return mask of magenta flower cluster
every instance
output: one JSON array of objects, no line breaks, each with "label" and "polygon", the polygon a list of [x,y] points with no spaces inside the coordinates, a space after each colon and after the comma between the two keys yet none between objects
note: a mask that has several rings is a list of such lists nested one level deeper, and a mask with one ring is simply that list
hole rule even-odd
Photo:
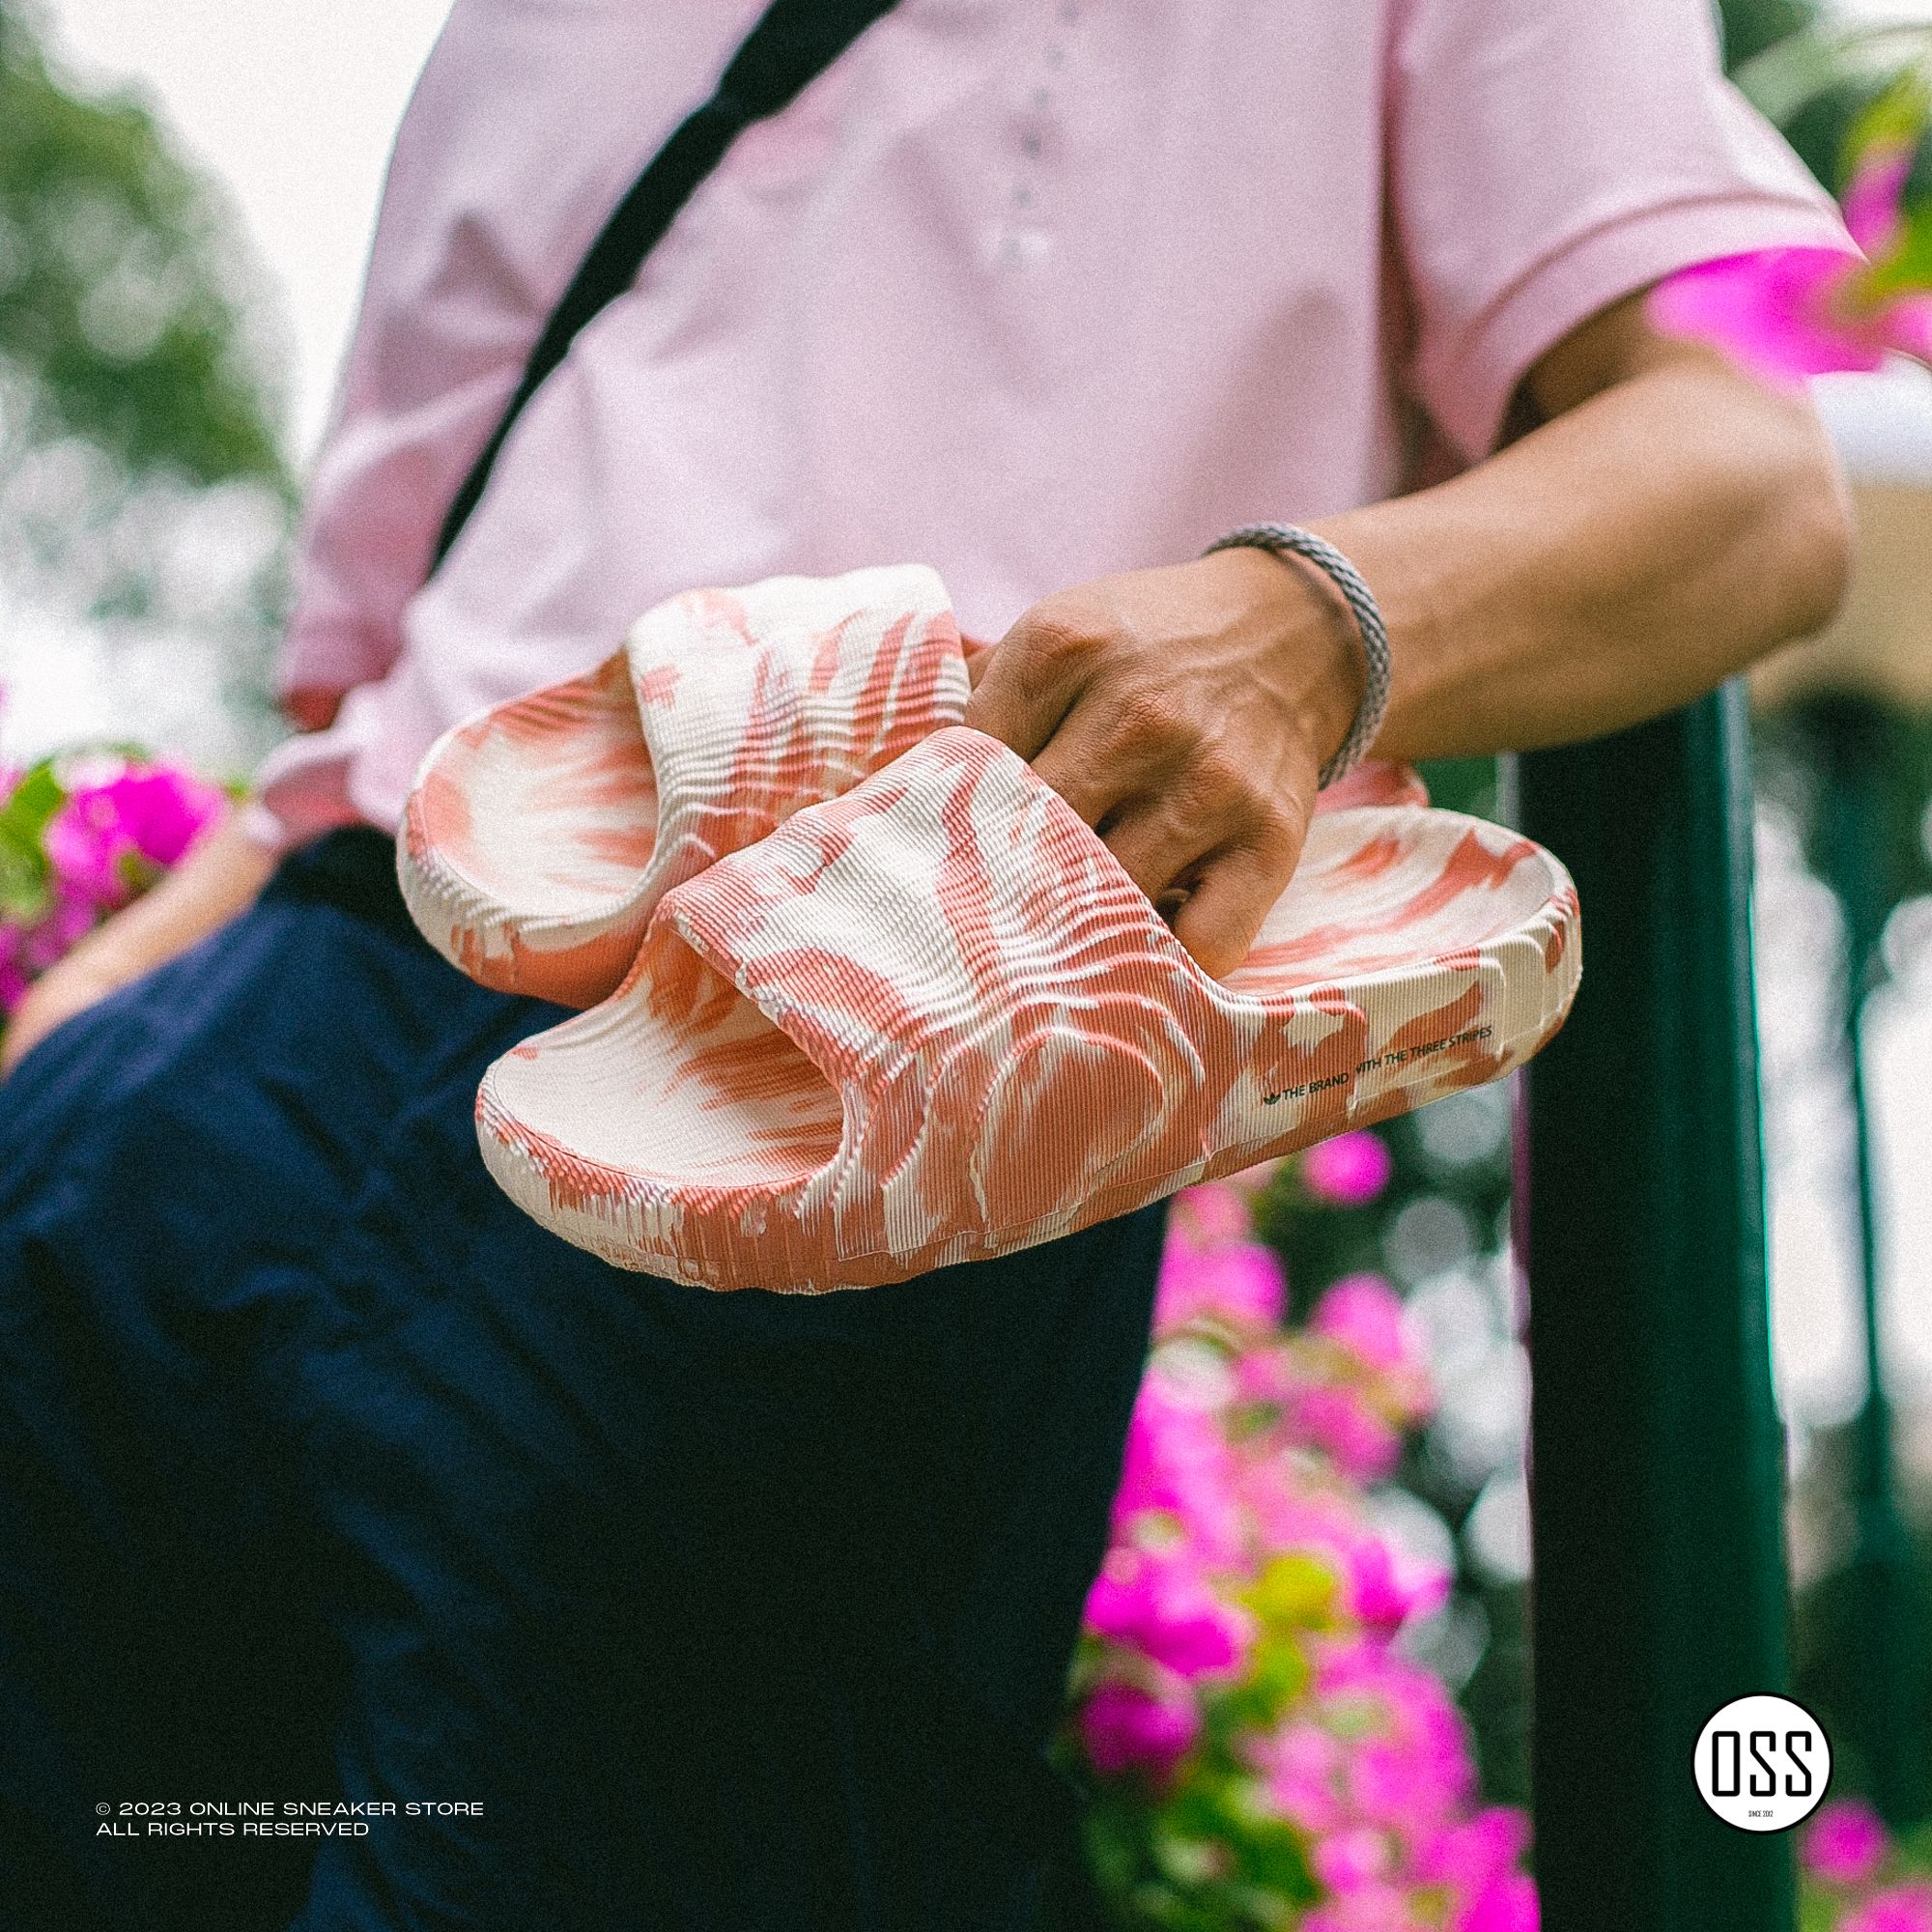
[{"label": "magenta flower cluster", "polygon": [[1875,1811],[1860,1800],[1828,1801],[1809,1823],[1801,1843],[1801,1861],[1807,1892],[1805,1923],[1837,1932],[1932,1932],[1932,1875],[1908,1868],[1916,1861],[1905,1858]]},{"label": "magenta flower cluster", "polygon": [[[1130,1915],[1244,1928],[1294,1924],[1303,1932],[1534,1932],[1535,1889],[1521,1868],[1529,1832],[1520,1813],[1480,1803],[1468,1731],[1445,1685],[1399,1648],[1402,1632],[1442,1605],[1452,1579],[1378,1529],[1367,1492],[1393,1472],[1406,1436],[1429,1412],[1432,1391],[1389,1283],[1365,1273],[1334,1283],[1300,1330],[1283,1330],[1285,1284],[1277,1257],[1250,1236],[1244,1190],[1224,1182],[1179,1197],[1157,1295],[1155,1350],[1135,1413],[1104,1568],[1090,1597],[1075,1687],[1074,1735],[1103,1792],[1096,1815],[1096,1868]],[[1303,1188],[1360,1206],[1387,1184],[1387,1151],[1378,1135],[1356,1133],[1303,1160]]]},{"label": "magenta flower cluster", "polygon": [[1842,208],[1846,228],[1864,257],[1832,248],[1787,247],[1752,252],[1690,267],[1659,284],[1648,302],[1651,319],[1665,332],[1713,344],[1743,367],[1780,386],[1792,386],[1816,374],[1878,370],[1893,355],[1932,363],[1932,250],[1926,246],[1932,209],[1907,206],[1906,193],[1932,99],[1915,73],[1877,104],[1855,134]]},{"label": "magenta flower cluster", "polygon": [[22,772],[0,767],[0,1016],[14,1009],[31,982],[67,953],[104,918],[143,892],[177,863],[227,809],[225,793],[178,765],[117,753],[45,762]]}]

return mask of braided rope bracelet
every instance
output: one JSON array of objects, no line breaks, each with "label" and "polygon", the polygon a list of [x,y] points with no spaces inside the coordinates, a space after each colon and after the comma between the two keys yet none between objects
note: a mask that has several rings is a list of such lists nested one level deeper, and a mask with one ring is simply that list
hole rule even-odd
[{"label": "braided rope bracelet", "polygon": [[1325,788],[1360,763],[1380,727],[1390,698],[1391,658],[1386,626],[1371,590],[1350,560],[1330,543],[1303,527],[1278,524],[1254,524],[1237,527],[1209,546],[1204,555],[1234,547],[1248,547],[1295,555],[1316,566],[1334,582],[1356,620],[1364,656],[1364,691],[1355,718],[1342,745],[1321,769],[1318,781]]}]

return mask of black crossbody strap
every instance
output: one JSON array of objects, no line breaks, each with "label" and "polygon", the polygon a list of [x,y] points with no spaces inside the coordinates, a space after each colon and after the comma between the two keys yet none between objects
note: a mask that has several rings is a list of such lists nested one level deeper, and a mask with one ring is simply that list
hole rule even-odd
[{"label": "black crossbody strap", "polygon": [[641,265],[691,196],[721,161],[736,135],[749,126],[782,109],[867,27],[893,9],[897,0],[773,0],[727,66],[712,97],[681,123],[626,193],[589,249],[532,349],[513,396],[456,494],[440,531],[429,570],[433,576],[481,498],[502,443],[526,405],[548,375],[561,362],[578,332],[610,302],[631,286]]}]

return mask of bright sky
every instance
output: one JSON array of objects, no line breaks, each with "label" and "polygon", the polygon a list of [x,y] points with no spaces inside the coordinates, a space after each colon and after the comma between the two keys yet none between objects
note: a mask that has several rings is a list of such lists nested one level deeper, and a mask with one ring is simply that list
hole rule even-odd
[{"label": "bright sky", "polygon": [[[46,0],[71,64],[96,83],[132,82],[161,110],[183,145],[226,188],[283,299],[291,347],[294,446],[306,457],[321,428],[353,313],[391,138],[448,0],[332,0],[326,6],[280,0]],[[1798,1409],[1817,1415],[1842,1411],[1861,1379],[1842,1243],[1837,1161],[1843,1128],[1828,1087],[1812,1077],[1785,1109],[1775,1230],[1780,1378]],[[1932,1147],[1912,1098],[1932,1046],[1932,985],[1889,1004],[1874,1030],[1874,1097],[1895,1127],[1886,1138],[1892,1228],[1894,1357],[1922,1387],[1932,1385]],[[1922,475],[1932,435],[1932,383],[1905,394],[1851,394],[1833,411],[1841,440],[1878,469]],[[1815,948],[1816,910],[1798,906],[1795,923],[1804,943],[1777,943],[1765,974],[1767,1037],[1774,1057],[1805,1054],[1805,1009],[1815,1026],[1820,1003],[1786,980]],[[1932,0],[1848,0],[1844,10],[1867,17],[1932,17]],[[103,679],[78,670],[45,700],[72,718]],[[1777,901],[1780,867],[1767,867],[1764,899]],[[1908,413],[1919,417],[1902,454],[1896,449]],[[1786,868],[1787,893],[1804,889]]]}]

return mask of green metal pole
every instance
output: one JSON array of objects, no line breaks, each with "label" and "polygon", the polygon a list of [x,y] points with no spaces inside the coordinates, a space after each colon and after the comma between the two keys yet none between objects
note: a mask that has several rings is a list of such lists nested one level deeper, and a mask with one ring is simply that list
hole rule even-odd
[{"label": "green metal pole", "polygon": [[1570,865],[1582,896],[1585,964],[1582,991],[1567,1029],[1530,1068],[1518,1200],[1530,1293],[1536,1859],[1548,1932],[1790,1932],[1796,1912],[1789,1839],[1734,1831],[1705,1809],[1691,1778],[1692,1747],[1706,1719],[1734,1696],[1785,1690],[1788,1665],[1782,1439],[1772,1392],[1748,905],[1750,819],[1742,696],[1734,688],[1670,717],[1600,742],[1522,757],[1518,776],[1520,824]]},{"label": "green metal pole", "polygon": [[1894,1829],[1918,1823],[1925,1813],[1927,1756],[1918,1561],[1896,1498],[1891,1416],[1884,1374],[1881,1304],[1881,1262],[1869,1118],[1863,1079],[1863,1019],[1867,996],[1881,976],[1880,945],[1889,906],[1883,851],[1885,715],[1873,701],[1849,696],[1814,700],[1799,718],[1825,768],[1817,860],[1840,905],[1847,935],[1843,1046],[1854,1127],[1854,1190],[1867,1389],[1853,1434],[1852,1498],[1855,1527],[1845,1621],[1833,1634],[1844,1653],[1844,1680],[1851,1693],[1847,1743],[1862,1761],[1872,1802]]}]

